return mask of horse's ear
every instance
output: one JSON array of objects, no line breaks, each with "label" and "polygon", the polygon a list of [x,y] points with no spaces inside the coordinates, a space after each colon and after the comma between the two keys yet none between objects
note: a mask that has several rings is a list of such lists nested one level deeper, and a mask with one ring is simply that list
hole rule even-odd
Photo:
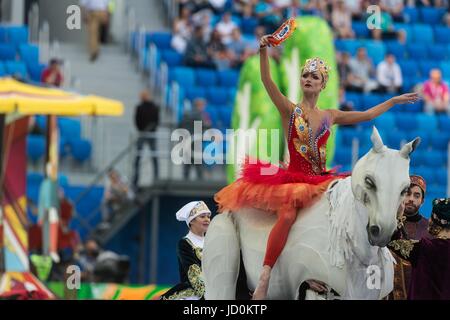
[{"label": "horse's ear", "polygon": [[371,136],[371,140],[373,145],[373,150],[377,153],[378,153],[382,152],[384,145],[384,144],[380,135],[376,127],[374,125],[373,127],[373,131]]},{"label": "horse's ear", "polygon": [[412,141],[404,145],[400,151],[399,151],[401,156],[406,159],[408,159],[410,158],[410,154],[415,151],[416,147],[417,148],[421,141],[421,139],[419,136]]}]

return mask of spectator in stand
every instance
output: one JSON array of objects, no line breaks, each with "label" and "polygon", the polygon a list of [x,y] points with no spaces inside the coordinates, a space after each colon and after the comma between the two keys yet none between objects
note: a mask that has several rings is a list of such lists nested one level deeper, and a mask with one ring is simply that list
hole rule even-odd
[{"label": "spectator in stand", "polygon": [[211,9],[216,14],[220,14],[224,12],[227,8],[225,7],[228,5],[228,1],[226,0],[209,0],[209,4]]},{"label": "spectator in stand", "polygon": [[346,89],[350,87],[352,78],[350,63],[350,54],[346,52],[342,52],[344,53],[338,54],[338,70],[339,76],[342,86]]},{"label": "spectator in stand", "polygon": [[182,11],[179,18],[174,22],[173,27],[173,36],[171,42],[172,48],[176,50],[180,54],[184,54],[186,50],[187,42],[191,39],[192,33],[192,29],[191,14],[188,7],[183,7]]},{"label": "spectator in stand", "polygon": [[395,22],[403,22],[404,20],[403,15],[404,5],[403,0],[381,0],[379,5],[380,5],[381,10],[386,12],[390,14]]},{"label": "spectator in stand", "polygon": [[353,103],[346,100],[346,95],[345,88],[342,86],[340,86],[339,91],[339,109],[343,111],[354,111],[353,104]]},{"label": "spectator in stand", "polygon": [[425,111],[430,114],[437,113],[447,113],[450,115],[449,91],[448,87],[442,79],[442,75],[440,69],[434,69],[430,71],[430,78],[423,86],[423,92],[425,103]]},{"label": "spectator in stand", "polygon": [[266,30],[265,27],[261,26],[259,26],[255,28],[254,33],[255,38],[249,43],[249,47],[252,53],[252,54],[256,54],[259,52],[260,44],[260,39],[266,34]]},{"label": "spectator in stand", "polygon": [[399,65],[396,63],[394,55],[390,53],[386,53],[384,61],[380,62],[377,67],[377,78],[379,85],[379,90],[384,93],[399,93],[403,83],[402,73]]},{"label": "spectator in stand", "polygon": [[391,16],[388,12],[382,11],[381,11],[380,15],[381,23],[380,28],[376,28],[372,30],[372,36],[374,40],[385,40],[394,39],[398,37],[398,35],[397,31],[395,31],[393,20]]},{"label": "spectator in stand", "polygon": [[355,35],[352,29],[352,25],[351,14],[349,10],[345,6],[344,0],[338,0],[334,3],[331,18],[333,28],[336,30],[336,36],[339,38],[354,38]]},{"label": "spectator in stand", "polygon": [[259,20],[260,25],[262,25],[266,28],[267,32],[272,33],[281,25],[282,21],[282,17],[281,10],[276,8],[273,3],[273,0],[259,0],[254,9],[256,16]]},{"label": "spectator in stand", "polygon": [[43,72],[41,78],[41,82],[49,86],[60,87],[62,86],[63,82],[63,77],[60,66],[61,64],[60,60],[53,58],[52,60],[51,58],[49,65]]},{"label": "spectator in stand", "polygon": [[187,130],[190,134],[190,140],[186,139],[190,144],[189,148],[191,151],[191,156],[184,159],[185,163],[184,168],[183,166],[185,180],[189,180],[191,168],[194,168],[197,173],[197,178],[201,180],[204,178],[205,168],[203,162],[203,150],[196,150],[195,146],[197,145],[195,143],[199,138],[202,142],[203,132],[196,132],[195,131],[195,121],[201,121],[203,131],[205,131],[212,128],[212,123],[211,118],[206,109],[206,100],[199,98],[194,100],[192,112],[185,114],[180,127]]},{"label": "spectator in stand", "polygon": [[350,12],[352,16],[352,20],[361,20],[362,16],[362,12],[361,1],[359,0],[345,0],[345,6]]},{"label": "spectator in stand", "polygon": [[368,57],[366,49],[364,47],[360,47],[357,52],[356,58],[352,58],[350,62],[351,74],[352,75],[351,84],[349,89],[367,93],[377,89],[378,85],[375,79],[373,79],[374,71],[373,65],[371,59]]},{"label": "spectator in stand", "polygon": [[81,0],[81,6],[82,6],[86,21],[88,25],[89,41],[89,49],[91,63],[97,60],[100,49],[100,36],[101,26],[108,24],[109,20],[109,4],[110,0]]},{"label": "spectator in stand", "polygon": [[138,185],[141,154],[145,145],[148,145],[152,154],[154,179],[158,179],[158,159],[154,154],[156,151],[156,137],[149,136],[149,134],[155,133],[159,122],[159,107],[152,101],[150,93],[147,89],[141,92],[141,103],[136,107],[135,118],[135,126],[139,133],[139,137],[136,144],[136,156],[134,164],[134,168],[133,187],[136,191]]},{"label": "spectator in stand", "polygon": [[210,41],[207,48],[209,57],[212,57],[215,66],[218,70],[222,70],[229,69],[231,65],[231,63],[233,56],[232,54],[223,43],[222,38],[220,34],[217,29],[212,32]]},{"label": "spectator in stand", "polygon": [[232,21],[232,17],[230,12],[227,12],[223,14],[221,21],[217,24],[216,29],[221,36],[223,44],[227,45],[232,42],[232,37],[231,37],[233,30],[237,28],[238,26]]},{"label": "spectator in stand", "polygon": [[202,26],[196,26],[194,32],[192,39],[188,43],[186,50],[185,59],[185,65],[193,67],[199,67],[214,68],[215,66],[211,59],[211,57],[208,53],[208,48],[207,44],[204,40],[204,30]]},{"label": "spectator in stand", "polygon": [[233,31],[232,36],[232,42],[228,45],[228,49],[232,55],[232,66],[238,68],[243,65],[243,63],[252,53],[250,49],[246,43],[242,38],[242,36],[239,28],[235,28]]}]

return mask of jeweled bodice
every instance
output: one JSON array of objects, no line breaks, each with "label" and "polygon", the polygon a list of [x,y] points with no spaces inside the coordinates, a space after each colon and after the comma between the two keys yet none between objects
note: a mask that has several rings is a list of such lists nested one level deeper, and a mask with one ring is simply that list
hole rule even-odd
[{"label": "jeweled bodice", "polygon": [[292,113],[289,126],[288,141],[288,146],[290,155],[289,170],[296,171],[301,171],[310,175],[320,175],[326,171],[326,143],[330,134],[330,122],[329,118],[324,118],[317,131],[314,133],[304,117],[303,111],[300,106],[297,106]]}]

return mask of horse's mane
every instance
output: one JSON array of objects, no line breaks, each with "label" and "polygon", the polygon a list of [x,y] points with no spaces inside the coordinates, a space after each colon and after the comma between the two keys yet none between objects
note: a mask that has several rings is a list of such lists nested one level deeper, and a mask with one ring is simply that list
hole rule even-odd
[{"label": "horse's mane", "polygon": [[339,267],[343,267],[346,261],[353,259],[353,248],[355,237],[354,230],[356,207],[355,201],[351,187],[351,177],[347,177],[347,178],[340,180],[336,183],[327,191],[326,195],[330,205],[330,209],[328,213],[330,221],[330,236],[329,251],[332,265]]}]

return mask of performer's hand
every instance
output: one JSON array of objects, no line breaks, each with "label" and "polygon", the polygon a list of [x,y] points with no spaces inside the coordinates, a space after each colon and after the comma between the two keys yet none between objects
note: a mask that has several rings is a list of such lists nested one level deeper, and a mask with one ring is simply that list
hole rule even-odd
[{"label": "performer's hand", "polygon": [[419,100],[420,99],[419,94],[420,93],[408,93],[398,96],[396,96],[392,98],[392,102],[395,104],[400,104],[413,103]]},{"label": "performer's hand", "polygon": [[325,283],[322,282],[317,280],[308,280],[305,282],[307,282],[311,290],[312,290],[318,293],[323,293],[328,291],[328,290]]},{"label": "performer's hand", "polygon": [[271,46],[271,44],[270,40],[272,37],[272,35],[266,35],[262,37],[261,37],[260,41],[260,45],[261,49],[262,47]]}]

